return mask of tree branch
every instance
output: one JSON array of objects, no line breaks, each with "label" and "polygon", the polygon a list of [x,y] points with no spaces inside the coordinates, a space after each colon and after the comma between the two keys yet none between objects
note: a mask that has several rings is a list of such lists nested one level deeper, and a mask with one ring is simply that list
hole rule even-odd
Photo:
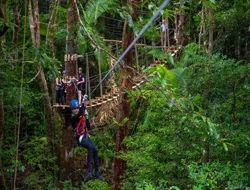
[{"label": "tree branch", "polygon": [[39,67],[39,70],[35,76],[28,82],[26,83],[29,83],[33,81],[34,79],[35,81],[35,78],[39,75],[41,71],[41,67]]}]

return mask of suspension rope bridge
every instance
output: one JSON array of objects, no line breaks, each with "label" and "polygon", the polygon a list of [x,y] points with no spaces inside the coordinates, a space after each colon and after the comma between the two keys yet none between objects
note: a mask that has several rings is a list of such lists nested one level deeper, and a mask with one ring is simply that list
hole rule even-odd
[{"label": "suspension rope bridge", "polygon": [[[166,54],[171,53],[172,56],[176,55],[176,54],[181,47],[174,46],[170,46],[167,48],[161,44],[161,46],[157,46],[153,45],[151,46],[144,44],[136,44],[142,35],[151,24],[158,16],[163,9],[168,4],[169,0],[165,0],[156,12],[150,19],[146,25],[142,29],[133,41],[116,61],[115,64],[112,64],[112,61],[108,62],[111,67],[107,72],[105,76],[102,78],[100,54],[101,50],[98,46],[98,61],[99,79],[99,83],[95,86],[93,90],[90,91],[90,82],[89,71],[88,54],[86,54],[86,76],[87,76],[85,84],[85,89],[88,94],[90,99],[87,103],[87,107],[92,107],[99,106],[110,101],[117,99],[120,95],[121,91],[117,88],[112,89],[107,93],[103,95],[102,90],[103,87],[102,84],[107,77],[112,74],[113,76],[114,70],[119,63],[121,63],[126,54],[129,52],[132,47],[135,47],[135,55],[137,71],[138,73],[139,66],[139,62],[138,58],[139,58],[137,51],[137,46],[141,46],[145,49],[149,48],[153,49],[157,49],[159,48],[165,51]],[[132,89],[134,89],[139,86],[145,82],[143,75],[138,75],[131,79],[133,84]],[[65,55],[65,61],[77,61],[77,58],[85,57],[82,55],[78,55]],[[96,97],[91,99],[91,96],[98,87],[100,88],[100,97]],[[104,39],[105,43],[112,42],[116,42],[116,51],[118,51],[118,46],[117,44],[123,42],[118,40],[112,40]],[[55,105],[52,107],[59,107],[64,109],[70,106],[68,105]],[[155,65],[159,63],[165,63],[161,60],[156,61],[153,58],[154,62],[150,65]],[[111,56],[109,60],[113,60]],[[77,11],[79,11],[77,6],[76,4]],[[110,77],[111,79],[114,80],[114,78]],[[118,55],[118,52],[115,53]]]},{"label": "suspension rope bridge", "polygon": [[[87,106],[87,108],[93,107],[100,106],[103,104],[116,100],[120,95],[121,94],[120,89],[116,88],[111,90],[105,94],[100,96],[101,97],[97,97],[90,99],[86,102]],[[142,85],[146,81],[143,75],[142,74],[138,75],[138,73],[132,80],[132,85],[133,83],[132,89],[135,90],[138,86]],[[172,56],[175,56],[178,52],[178,50],[182,47],[172,46],[166,51],[166,54],[171,53]],[[86,81],[86,83],[90,82],[97,79],[99,74],[96,74],[90,77]],[[142,46],[148,48],[162,48],[162,46],[151,46],[143,44],[138,44],[138,46]],[[165,63],[165,61],[161,60],[156,60],[149,66],[154,66],[158,64]],[[54,105],[53,107],[61,108],[64,109],[69,107],[69,105]],[[122,41],[112,40],[105,40],[103,41],[110,42],[120,42]],[[77,55],[74,57],[78,57],[81,58],[85,56],[83,55]],[[98,85],[93,86],[87,91],[90,91],[90,89],[98,87]],[[101,74],[106,74],[109,72],[107,71],[100,73]],[[137,57],[133,58],[136,59],[136,58]]]}]

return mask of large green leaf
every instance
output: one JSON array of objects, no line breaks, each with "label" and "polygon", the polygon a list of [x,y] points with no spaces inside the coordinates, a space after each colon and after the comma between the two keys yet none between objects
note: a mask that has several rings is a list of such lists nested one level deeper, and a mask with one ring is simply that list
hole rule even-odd
[{"label": "large green leaf", "polygon": [[168,70],[165,66],[161,65],[157,65],[156,68],[157,74],[159,78],[161,81],[162,86],[164,89],[165,85],[171,86],[172,88],[176,88],[177,86],[177,82],[175,74],[170,70]]},{"label": "large green leaf", "polygon": [[116,1],[114,0],[91,0],[87,2],[86,7],[85,9],[89,19],[90,23],[91,24],[95,23],[97,20],[102,14],[111,10],[114,9],[115,4],[116,6]]}]

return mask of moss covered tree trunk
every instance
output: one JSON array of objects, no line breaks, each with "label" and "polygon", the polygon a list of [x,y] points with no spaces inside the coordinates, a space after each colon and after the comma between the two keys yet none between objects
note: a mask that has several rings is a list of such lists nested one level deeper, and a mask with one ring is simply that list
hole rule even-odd
[{"label": "moss covered tree trunk", "polygon": [[[0,98],[0,150],[2,150],[3,137],[4,127],[4,105],[2,99],[2,95]],[[1,173],[0,178],[0,189],[6,189],[6,186],[5,177],[2,165],[2,160],[0,156],[0,175]]]},{"label": "moss covered tree trunk", "polygon": [[[4,21],[5,21],[6,13],[6,0],[2,0],[1,2],[0,0],[0,19]],[[7,32],[8,28],[6,24],[5,23],[3,27],[0,31],[0,42],[4,41],[5,38],[4,37],[5,33]]]},{"label": "moss covered tree trunk", "polygon": [[[44,72],[42,68],[38,62],[35,66],[35,69],[38,74],[39,82],[41,88],[43,93],[44,101],[44,105],[46,120],[46,125],[48,129],[48,136],[51,137],[51,133],[50,133],[53,127],[52,116],[52,107],[51,105],[49,93],[47,85],[47,81],[46,81]],[[33,46],[38,52],[40,48],[40,22],[38,5],[38,1],[36,0],[30,0],[29,3],[29,22],[32,40]]]},{"label": "moss covered tree trunk", "polygon": [[209,39],[208,54],[211,55],[212,55],[213,49],[213,17],[214,11],[211,5],[210,5],[208,9],[209,9]]},{"label": "moss covered tree trunk", "polygon": [[13,9],[14,21],[15,27],[14,27],[12,40],[15,46],[16,44],[17,46],[18,39],[18,35],[20,28],[20,19],[18,5],[15,5]]},{"label": "moss covered tree trunk", "polygon": [[[38,74],[39,84],[41,89],[43,93],[44,105],[44,109],[46,121],[48,140],[48,141],[51,147],[53,147],[53,125],[54,127],[52,118],[53,114],[50,98],[49,92],[48,88],[47,83],[43,69],[40,64],[38,60],[36,64],[35,62],[35,70]],[[38,52],[40,48],[40,19],[39,14],[38,1],[36,0],[30,0],[29,3],[29,9],[28,13],[29,17],[29,23],[32,41],[33,46]]]},{"label": "moss covered tree trunk", "polygon": [[[76,62],[76,50],[77,30],[77,26],[78,20],[76,8],[74,0],[68,0],[67,21],[67,30],[66,45],[65,62],[65,66],[66,72],[68,77],[76,77],[77,75]],[[73,132],[71,127],[70,118],[70,114],[71,116],[70,110],[66,110],[64,114],[64,118],[65,126],[62,130],[62,143],[60,157],[60,180],[72,179],[74,178],[74,174],[73,170],[74,166],[73,161],[73,151],[75,139],[73,135]],[[69,104],[71,100],[76,98],[76,94],[75,87],[73,84],[67,88],[66,104],[69,105]]]},{"label": "moss covered tree trunk", "polygon": [[[56,49],[54,43],[54,39],[56,26],[55,22],[56,14],[56,8],[58,4],[58,0],[54,0],[56,1],[52,3],[51,7],[49,23],[48,25],[46,37],[46,48],[50,50],[50,54],[54,59],[56,56]],[[54,106],[56,103],[56,78],[54,75],[51,81],[51,87],[50,85],[51,90],[52,102]]]},{"label": "moss covered tree trunk", "polygon": [[[117,116],[117,120],[120,124],[125,118],[129,118],[130,110],[130,105],[128,95],[125,91],[125,89],[132,90],[132,84],[128,77],[133,77],[133,73],[131,69],[125,66],[127,66],[132,67],[133,59],[133,50],[131,49],[124,58],[124,70],[122,70],[122,72],[126,72],[126,75],[124,75],[121,73],[119,81],[120,86],[122,91],[119,102],[119,112]],[[126,164],[125,160],[120,159],[116,157],[114,159],[114,162],[113,187],[114,190],[118,190],[121,189],[121,182],[125,175]],[[129,122],[126,122],[123,126],[119,126],[117,129],[116,135],[115,152],[115,156],[117,156],[118,156],[120,151],[125,149],[125,147],[123,143],[124,137],[128,136],[129,132]],[[128,19],[127,17],[124,24],[123,33],[122,48],[124,52],[134,39],[134,35],[133,31],[128,25]],[[131,6],[133,10],[133,17],[132,15],[133,20],[136,20],[137,16],[137,0],[133,1],[131,0],[127,0],[127,4]]]}]

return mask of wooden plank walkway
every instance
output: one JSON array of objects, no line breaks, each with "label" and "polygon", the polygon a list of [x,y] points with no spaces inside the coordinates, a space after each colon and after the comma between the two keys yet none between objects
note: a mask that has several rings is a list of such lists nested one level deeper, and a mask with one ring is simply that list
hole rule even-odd
[{"label": "wooden plank walkway", "polygon": [[[95,97],[95,98],[90,100],[86,102],[87,106],[87,108],[98,106],[102,105],[103,104],[117,99],[120,95],[120,90],[115,90],[110,92],[109,92],[101,97]],[[134,89],[138,86],[144,83],[146,81],[142,79],[144,78],[138,78],[138,77],[134,80],[134,84],[136,84],[132,86],[132,89]],[[53,105],[53,108],[57,108],[64,109],[69,108],[69,105]]]}]

